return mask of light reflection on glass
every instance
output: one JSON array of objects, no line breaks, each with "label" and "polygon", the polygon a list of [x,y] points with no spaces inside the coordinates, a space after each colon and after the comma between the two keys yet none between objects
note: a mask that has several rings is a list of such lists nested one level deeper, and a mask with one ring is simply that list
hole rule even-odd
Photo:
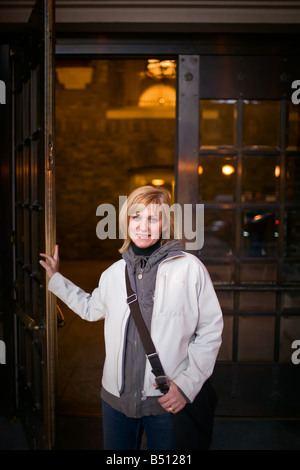
[{"label": "light reflection on glass", "polygon": [[234,201],[235,193],[235,177],[236,157],[231,157],[213,156],[204,156],[200,157],[198,169],[199,179],[199,196],[200,200],[205,201],[230,202]]}]

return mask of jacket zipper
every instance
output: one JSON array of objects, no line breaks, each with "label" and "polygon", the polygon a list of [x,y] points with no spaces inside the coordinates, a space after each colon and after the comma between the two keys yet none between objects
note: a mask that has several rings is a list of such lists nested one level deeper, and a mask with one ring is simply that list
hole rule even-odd
[{"label": "jacket zipper", "polygon": [[[124,380],[125,365],[124,367],[125,361],[125,357],[126,341],[123,341],[122,360],[122,364],[121,383],[121,388],[119,388],[119,394],[121,395],[122,392],[124,388],[125,378]],[[124,336],[125,339],[126,337],[129,324],[129,320],[130,316],[128,315],[126,322]]]},{"label": "jacket zipper", "polygon": [[[157,282],[159,271],[161,267],[162,264],[176,258],[184,256],[183,254],[176,254],[178,255],[171,256],[168,258],[167,258],[164,260],[159,264],[156,276],[155,287],[154,295],[153,308],[151,319],[150,328],[150,333],[152,332],[153,314],[154,310],[155,312],[155,307],[157,296]],[[145,389],[146,371],[146,367],[145,365],[144,378],[144,390],[142,390],[142,400],[146,400],[147,398],[146,392]],[[148,361],[147,355],[146,357],[147,361]]]}]

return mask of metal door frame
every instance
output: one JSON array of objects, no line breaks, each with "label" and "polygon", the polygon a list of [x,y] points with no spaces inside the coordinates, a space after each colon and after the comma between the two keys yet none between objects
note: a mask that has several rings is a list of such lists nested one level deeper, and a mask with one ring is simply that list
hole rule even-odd
[{"label": "metal door frame", "polygon": [[23,421],[31,448],[44,449],[51,449],[55,443],[55,381],[57,357],[56,346],[56,306],[54,297],[47,290],[47,281],[44,271],[39,265],[39,252],[53,252],[56,233],[55,221],[54,132],[54,13],[55,9],[54,0],[36,0],[26,31],[22,34],[22,41],[11,45],[11,68],[13,80],[12,107],[13,111],[12,128],[12,188],[13,210],[12,218],[14,241],[12,248],[14,271],[13,276],[15,368],[15,380],[16,408]]}]

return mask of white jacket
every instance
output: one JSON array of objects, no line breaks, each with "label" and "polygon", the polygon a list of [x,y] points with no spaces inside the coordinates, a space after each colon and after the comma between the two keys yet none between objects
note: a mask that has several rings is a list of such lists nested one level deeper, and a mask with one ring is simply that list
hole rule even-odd
[{"label": "white jacket", "polygon": [[[220,346],[223,326],[222,312],[208,272],[200,260],[191,254],[184,253],[162,261],[158,267],[151,330],[152,338],[167,376],[174,382],[192,402],[205,381],[212,373]],[[127,323],[130,313],[126,300],[125,262],[122,258],[101,274],[98,287],[89,295],[59,273],[55,273],[50,280],[48,288],[82,318],[89,321],[95,321],[105,318],[104,330],[106,355],[102,379],[103,388],[119,398],[123,379],[123,358]],[[154,386],[154,379],[149,361],[146,361],[144,388],[145,396],[162,395]]]}]

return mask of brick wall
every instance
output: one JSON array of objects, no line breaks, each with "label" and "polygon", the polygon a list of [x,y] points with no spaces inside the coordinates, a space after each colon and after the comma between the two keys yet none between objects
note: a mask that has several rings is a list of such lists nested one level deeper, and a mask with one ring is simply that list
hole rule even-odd
[{"label": "brick wall", "polygon": [[57,241],[60,246],[61,257],[65,259],[118,259],[120,255],[117,251],[121,244],[119,240],[99,240],[96,234],[96,226],[100,219],[96,214],[97,206],[102,203],[110,203],[118,207],[118,195],[127,195],[129,191],[130,175],[134,174],[136,169],[143,167],[160,167],[173,169],[174,161],[175,119],[106,119],[106,110],[135,105],[139,95],[147,85],[146,80],[138,76],[137,69],[143,65],[142,61],[126,61],[98,60],[91,63],[94,69],[92,83],[84,90],[67,90],[58,82],[56,89],[56,175]]}]

